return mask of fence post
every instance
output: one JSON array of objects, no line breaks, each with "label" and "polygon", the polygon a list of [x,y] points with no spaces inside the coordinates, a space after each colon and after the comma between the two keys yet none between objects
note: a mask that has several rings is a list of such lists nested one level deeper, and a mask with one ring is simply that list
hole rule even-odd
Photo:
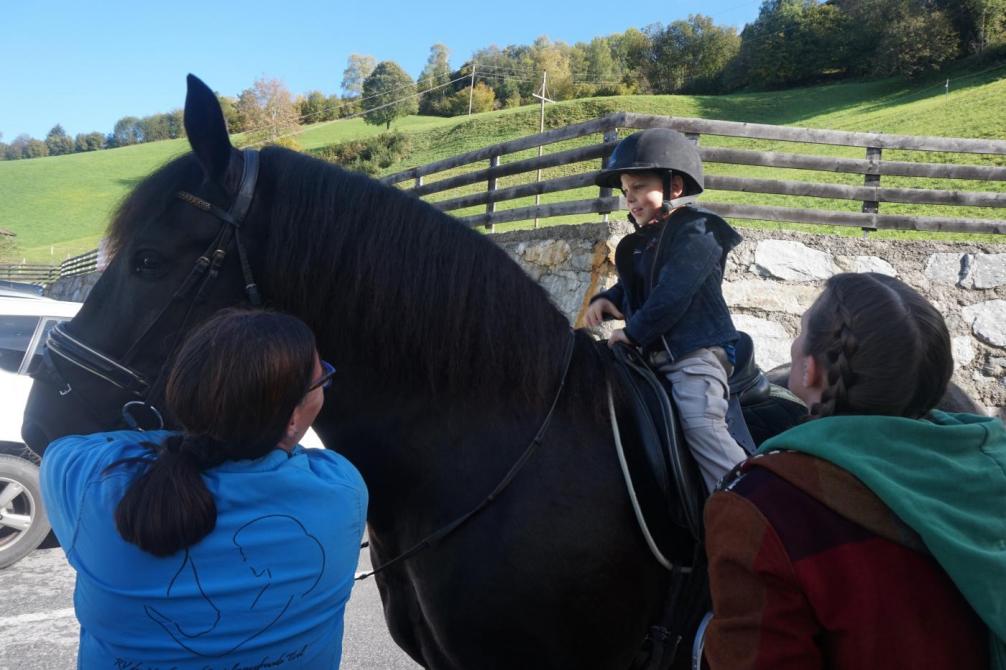
[{"label": "fence post", "polygon": [[415,178],[414,188],[418,188],[422,186],[423,184],[423,176],[421,175]]},{"label": "fence post", "polygon": [[[881,147],[868,147],[866,150],[866,156],[870,169],[874,169],[878,168],[881,161],[882,151]],[[862,207],[862,212],[865,213],[875,214],[879,213],[879,201],[864,201]],[[869,187],[879,187],[881,177],[880,174],[866,174],[864,180],[864,186]],[[876,227],[862,227],[864,240],[870,231],[876,230]],[[879,172],[879,168],[875,171]]]},{"label": "fence post", "polygon": [[[489,199],[486,205],[486,214],[493,214],[496,210],[496,205],[492,198],[497,188],[497,178],[494,176],[490,176],[487,183],[487,188],[489,195]],[[498,167],[500,163],[500,155],[494,155],[490,157],[489,164],[490,169]],[[491,232],[494,232],[494,225],[491,221],[484,226]]]},{"label": "fence post", "polygon": [[[616,141],[618,137],[618,132],[617,128],[611,128],[603,132],[603,142],[607,143]],[[613,190],[609,187],[601,187],[599,193],[599,198],[607,198],[612,196]],[[601,158],[601,169],[603,170],[606,166],[607,159],[611,154],[607,154]],[[609,212],[604,212],[603,214],[602,221],[606,223],[609,221]]]}]

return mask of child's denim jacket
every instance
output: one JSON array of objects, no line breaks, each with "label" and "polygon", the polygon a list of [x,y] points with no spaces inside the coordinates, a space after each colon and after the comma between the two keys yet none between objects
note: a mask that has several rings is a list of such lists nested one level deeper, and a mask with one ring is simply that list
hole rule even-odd
[{"label": "child's denim jacket", "polygon": [[[626,317],[625,334],[646,351],[666,350],[674,359],[700,348],[732,344],[738,337],[721,291],[727,253],[741,242],[741,236],[715,213],[690,205],[674,211],[663,226],[654,250],[642,249],[650,237],[639,232],[628,235],[616,247],[615,262],[620,280],[609,289],[596,295],[591,301],[607,297]],[[654,259],[641,281],[635,281],[635,253],[643,253]]]}]

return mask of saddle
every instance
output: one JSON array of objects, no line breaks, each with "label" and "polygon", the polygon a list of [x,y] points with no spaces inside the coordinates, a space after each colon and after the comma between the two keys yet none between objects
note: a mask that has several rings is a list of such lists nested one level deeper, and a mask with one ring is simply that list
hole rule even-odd
[{"label": "saddle", "polygon": [[[620,346],[613,349],[615,378],[619,397],[625,401],[626,412],[616,417],[624,432],[631,431],[637,439],[629,441],[622,446],[623,473],[641,526],[665,558],[673,553],[675,529],[687,529],[695,540],[702,539],[702,510],[707,494],[696,464],[682,434],[674,407],[662,376],[651,369],[642,354],[633,348]],[[793,425],[805,411],[801,402],[786,391],[773,386],[756,364],[752,339],[742,332],[736,346],[736,366],[728,381],[730,394],[727,417],[728,431],[747,453],[753,453],[759,444],[770,436]]]},{"label": "saddle", "polygon": [[[705,485],[681,431],[663,376],[650,369],[641,353],[631,347],[617,346],[612,350],[615,361],[613,378],[626,410],[616,417],[613,390],[609,387],[608,398],[616,449],[636,518],[651,553],[671,575],[660,620],[651,626],[631,666],[632,670],[666,670],[673,665],[681,640],[694,633],[699,623],[696,615],[708,610],[708,587],[702,545],[702,511],[706,496]],[[795,424],[806,411],[801,402],[782,388],[772,385],[755,363],[753,341],[743,332],[736,346],[736,366],[728,381],[730,395],[727,417],[728,431],[749,455],[763,440]],[[635,440],[621,440],[622,432],[634,434]],[[693,542],[682,541],[682,531],[690,535]]]}]

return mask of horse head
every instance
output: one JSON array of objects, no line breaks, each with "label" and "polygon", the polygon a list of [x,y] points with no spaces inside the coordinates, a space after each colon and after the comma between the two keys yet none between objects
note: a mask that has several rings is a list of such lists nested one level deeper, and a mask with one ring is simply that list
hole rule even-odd
[{"label": "horse head", "polygon": [[40,454],[49,442],[61,436],[158,422],[156,409],[163,393],[165,364],[185,334],[217,310],[255,296],[250,267],[259,265],[261,231],[253,228],[255,204],[252,199],[258,154],[238,151],[231,145],[219,103],[211,90],[195,76],[189,75],[184,120],[192,152],[170,162],[140,183],[121,205],[109,229],[111,261],[75,318],[54,330],[27,406],[22,432],[26,443]]}]

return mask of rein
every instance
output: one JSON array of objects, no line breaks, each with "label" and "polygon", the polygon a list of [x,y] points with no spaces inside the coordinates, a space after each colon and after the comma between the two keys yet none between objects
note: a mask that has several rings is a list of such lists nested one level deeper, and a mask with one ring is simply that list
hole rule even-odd
[{"label": "rein", "polygon": [[[548,411],[539,429],[532,440],[518,459],[489,495],[471,510],[437,530],[403,553],[368,572],[360,572],[353,580],[360,581],[379,573],[396,564],[405,561],[447,537],[490,505],[507,488],[538,448],[546,435],[566,382],[573,355],[575,342],[575,332],[571,330],[565,354],[563,368],[558,388]],[[361,545],[361,550],[370,544],[366,542]]]},{"label": "rein", "polygon": [[[166,371],[167,364],[162,365],[154,382],[149,382],[145,376],[129,365],[134,353],[175,302],[195,293],[175,334],[175,347],[191,316],[193,308],[202,301],[207,288],[217,277],[233,240],[237,250],[247,297],[252,305],[259,306],[262,302],[240,235],[240,228],[253,200],[259,172],[259,153],[246,148],[242,153],[243,159],[242,176],[238,192],[230,208],[225,210],[185,191],[178,191],[176,198],[219,219],[223,223],[215,238],[195,263],[189,273],[151,322],[128,348],[120,361],[93,348],[67,332],[63,324],[55,325],[47,337],[44,361],[63,386],[58,392],[62,398],[74,391],[56,362],[57,357],[137,398],[124,404],[122,410],[123,420],[132,428],[144,430],[132,412],[144,408],[154,420],[153,430],[164,426],[162,415],[149,401],[149,396]],[[93,414],[85,399],[76,396],[89,412]]]}]

